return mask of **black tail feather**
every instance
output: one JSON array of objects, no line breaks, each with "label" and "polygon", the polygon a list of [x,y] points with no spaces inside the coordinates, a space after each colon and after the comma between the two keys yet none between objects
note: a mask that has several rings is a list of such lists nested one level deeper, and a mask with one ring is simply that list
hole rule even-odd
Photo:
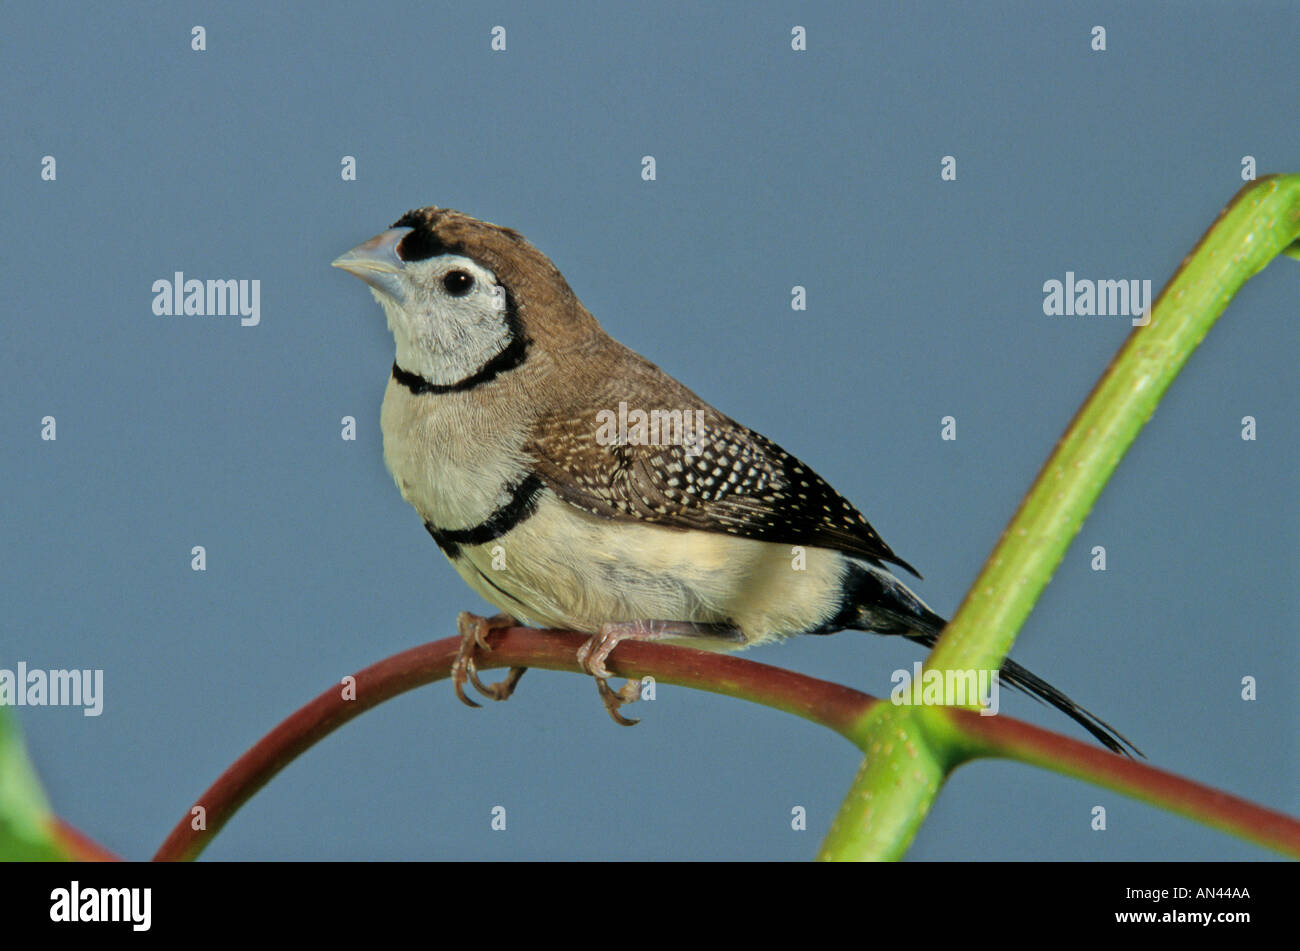
[{"label": "black tail feather", "polygon": [[1008,658],[1002,665],[1001,676],[1007,682],[1040,701],[1055,707],[1070,716],[1109,749],[1123,755],[1134,755],[1145,758],[1141,750],[1109,724],[1079,705],[1059,690]]},{"label": "black tail feather", "polygon": [[[948,622],[929,608],[905,585],[882,567],[850,562],[849,574],[845,583],[845,602],[838,616],[826,626],[829,631],[849,627],[884,634],[896,634],[931,648]],[[1061,691],[1011,660],[1005,660],[1000,671],[1000,680],[1058,709],[1074,720],[1111,751],[1123,755],[1144,756],[1138,748],[1107,723],[1077,704]]]},{"label": "black tail feather", "polygon": [[[1006,659],[999,672],[1002,681],[1061,711],[1074,720],[1111,751],[1126,756],[1146,757],[1134,744],[1107,723],[1075,702],[1061,691],[1013,661]],[[938,626],[935,630],[918,631],[914,630],[902,635],[908,639],[932,648],[946,622],[934,614],[931,618],[927,618],[927,627]]]}]

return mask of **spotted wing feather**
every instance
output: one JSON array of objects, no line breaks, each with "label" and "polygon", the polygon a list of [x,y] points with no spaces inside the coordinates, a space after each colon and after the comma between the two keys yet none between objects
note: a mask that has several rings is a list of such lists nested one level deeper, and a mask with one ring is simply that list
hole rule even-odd
[{"label": "spotted wing feather", "polygon": [[768,439],[716,411],[670,378],[660,377],[672,384],[659,387],[657,405],[696,409],[703,412],[703,429],[696,445],[662,445],[604,444],[598,438],[598,411],[613,411],[626,396],[611,392],[604,399],[590,398],[537,419],[526,449],[537,465],[537,473],[563,501],[604,518],[630,519],[677,528],[710,531],[790,545],[805,545],[835,549],[877,563],[890,561],[917,575],[917,571],[896,555],[855,507],[805,464]]}]

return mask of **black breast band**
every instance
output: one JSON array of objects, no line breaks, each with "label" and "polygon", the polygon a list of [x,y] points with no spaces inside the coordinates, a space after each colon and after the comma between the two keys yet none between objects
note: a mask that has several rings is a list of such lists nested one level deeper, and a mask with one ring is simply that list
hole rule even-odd
[{"label": "black breast band", "polygon": [[441,529],[429,522],[424,523],[426,529],[444,553],[453,560],[458,556],[461,546],[481,545],[500,537],[511,530],[534,513],[545,483],[535,474],[530,474],[509,489],[510,497],[506,503],[495,510],[484,521],[473,527],[461,529]]}]

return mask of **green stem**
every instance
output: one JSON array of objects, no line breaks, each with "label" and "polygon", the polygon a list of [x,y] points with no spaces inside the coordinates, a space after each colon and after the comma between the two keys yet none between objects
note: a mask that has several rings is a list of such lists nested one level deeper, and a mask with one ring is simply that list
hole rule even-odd
[{"label": "green stem", "polygon": [[[1280,252],[1291,252],[1300,234],[1300,174],[1264,177],[1242,188],[1194,248],[1152,306],[1149,324],[1134,329],[1051,454],[927,662],[930,669],[996,669],[1001,665],[1023,623],[1113,471],[1183,365],[1240,287]],[[882,751],[863,765],[824,845],[822,859],[901,857],[931,805],[944,776],[963,756],[951,746],[951,735],[934,728],[934,719],[918,708],[883,709],[884,704],[866,713],[861,727]],[[914,753],[887,744],[900,735],[908,738]]]}]

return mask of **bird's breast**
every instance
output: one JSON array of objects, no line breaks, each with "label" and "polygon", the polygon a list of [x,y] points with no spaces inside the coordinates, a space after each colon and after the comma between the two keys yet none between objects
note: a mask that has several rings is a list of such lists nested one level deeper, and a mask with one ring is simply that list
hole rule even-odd
[{"label": "bird's breast", "polygon": [[521,425],[511,425],[488,406],[479,405],[471,393],[415,395],[390,378],[381,412],[385,462],[403,497],[415,508],[422,520],[447,530],[475,526],[490,516],[501,503],[503,493],[527,471],[528,464],[521,451],[524,435]]}]

